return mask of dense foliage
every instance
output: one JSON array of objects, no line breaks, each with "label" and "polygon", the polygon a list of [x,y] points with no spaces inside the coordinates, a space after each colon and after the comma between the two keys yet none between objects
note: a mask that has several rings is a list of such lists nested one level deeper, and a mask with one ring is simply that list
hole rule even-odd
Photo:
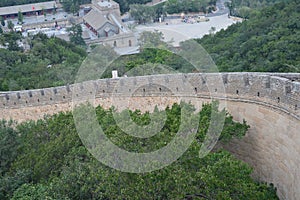
[{"label": "dense foliage", "polygon": [[70,42],[76,45],[80,45],[84,46],[86,45],[84,39],[82,37],[82,32],[83,32],[82,28],[80,24],[76,24],[66,30],[70,33],[69,34]]},{"label": "dense foliage", "polygon": [[61,3],[62,4],[65,11],[71,13],[75,14],[76,13],[79,11],[80,7],[80,5],[85,4],[91,3],[91,0],[65,0],[61,1]]},{"label": "dense foliage", "polygon": [[194,12],[199,13],[197,12],[209,13],[215,10],[216,0],[198,0],[192,1],[184,0],[186,1],[176,0],[171,0],[152,6],[150,6],[142,4],[131,4],[130,7],[130,15],[139,23],[143,23],[155,21],[159,21],[159,18],[168,14],[173,14],[177,13],[177,14]]},{"label": "dense foliage", "polygon": [[179,13],[186,12],[184,13],[193,12],[202,12],[206,13],[212,11],[212,10],[216,4],[216,0],[195,0],[191,1],[187,0],[168,0],[165,5],[166,12],[170,14]]},{"label": "dense foliage", "polygon": [[3,44],[7,44],[7,49],[0,49],[0,91],[31,89],[62,85],[72,83],[76,73],[82,61],[86,56],[85,50],[78,47],[63,40],[53,37],[49,38],[45,35],[39,34],[28,40],[28,44],[30,47],[30,51],[24,51],[18,46],[17,41],[22,38],[19,34],[11,32],[13,33],[7,33],[0,36],[0,41],[3,41]]},{"label": "dense foliage", "polygon": [[246,6],[252,8],[258,8],[271,5],[275,3],[282,2],[287,2],[284,0],[232,0],[231,3],[235,5],[237,7]]},{"label": "dense foliage", "polygon": [[130,5],[135,4],[145,4],[152,1],[153,0],[115,0],[115,2],[119,3],[120,9],[120,10],[122,14],[129,11]]},{"label": "dense foliage", "polygon": [[130,14],[133,19],[140,24],[141,23],[145,24],[147,22],[153,22],[153,18],[155,15],[155,11],[153,7],[150,7],[146,5],[140,4],[134,4],[130,5]]},{"label": "dense foliage", "polygon": [[211,55],[221,71],[240,71],[285,72],[300,72],[300,5],[294,1],[289,1],[289,3],[278,3],[273,6],[267,7],[251,14],[253,15],[250,19],[238,24],[230,26],[227,30],[223,30],[213,35],[208,35],[201,39],[197,40]]},{"label": "dense foliage", "polygon": [[[209,53],[219,68],[219,71],[241,71],[274,72],[300,72],[300,40],[299,36],[300,24],[300,6],[296,3],[290,0],[289,3],[278,3],[273,6],[252,12],[252,16],[249,20],[245,20],[215,34],[206,35],[204,38],[197,40]],[[21,35],[12,32],[0,34],[0,43],[8,49],[0,49],[0,91],[30,89],[70,84],[74,82],[74,78],[81,63],[87,55],[84,50],[71,44],[56,38],[48,38],[42,35],[38,35],[28,40],[31,49],[25,52],[18,46],[18,41],[22,39]],[[172,53],[164,48],[168,44],[161,41],[164,36],[160,33],[148,33],[144,32],[139,40],[142,48],[140,54],[123,56],[114,61],[105,73],[103,77],[110,77],[113,69],[118,70],[120,75],[124,75],[130,71],[135,71],[130,75],[137,75],[150,74],[152,68],[156,69],[166,67],[176,71],[184,73],[193,72],[210,72],[204,69],[200,71],[201,65],[197,70],[183,58]],[[71,32],[71,41],[75,44],[84,44],[80,35],[81,29],[75,26],[68,30]],[[162,49],[144,48],[149,44],[153,45]],[[114,53],[111,48],[106,47],[105,52]],[[161,73],[169,73],[170,71]],[[150,73],[143,73],[147,71]]]},{"label": "dense foliage", "polygon": [[[288,1],[288,3],[278,3],[272,6],[251,12],[251,18],[242,22],[231,26],[227,29],[214,34],[206,35],[204,38],[197,40],[209,53],[217,65],[220,71],[236,71],[277,72],[300,72],[300,45],[299,41],[300,19],[300,6],[295,1]],[[151,49],[142,49],[141,54],[122,57],[122,64],[115,65],[115,69],[119,70],[121,75],[126,73],[129,69],[154,67],[148,63],[161,64],[181,72],[199,72],[181,58],[165,50]],[[160,41],[164,37],[158,33],[143,33],[139,42],[143,45],[145,37],[154,46],[164,46]]]},{"label": "dense foliage", "polygon": [[239,16],[244,18],[248,18],[251,16],[251,12],[255,11],[257,9],[273,5],[274,4],[280,2],[286,2],[290,0],[233,0],[231,1],[226,3],[230,11],[231,16],[232,15]]},{"label": "dense foliage", "polygon": [[[185,154],[173,164],[160,170],[141,174],[123,173],[105,166],[92,157],[83,145],[77,134],[72,114],[68,112],[55,115],[36,122],[28,122],[17,125],[0,122],[0,152],[1,160],[0,199],[142,199],[183,199],[187,198],[198,199],[259,199],[264,200],[277,199],[274,189],[265,184],[258,183],[252,180],[250,176],[252,169],[244,163],[236,159],[225,150],[217,149],[204,158],[200,159],[198,152],[210,122],[210,116],[212,112],[217,111],[217,102],[212,104],[204,105],[202,111],[196,115],[200,115],[199,128],[195,140]],[[130,151],[139,152],[151,151],[165,146],[175,135],[180,124],[181,105],[175,104],[166,109],[166,123],[160,132],[148,139],[138,139],[123,133],[114,120],[113,113],[120,115],[113,109],[105,110],[100,107],[96,107],[96,115],[106,135],[117,145]],[[227,115],[224,128],[219,141],[219,145],[235,137],[242,137],[248,128],[245,122],[241,124],[232,121],[232,117]],[[139,111],[130,111],[130,115],[133,121],[141,125],[148,125],[151,113],[143,114]],[[222,115],[226,112],[222,110],[217,115]]]}]

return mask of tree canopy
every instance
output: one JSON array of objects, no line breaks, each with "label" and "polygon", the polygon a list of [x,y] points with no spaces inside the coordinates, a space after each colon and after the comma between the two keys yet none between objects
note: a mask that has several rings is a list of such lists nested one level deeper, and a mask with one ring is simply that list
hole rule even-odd
[{"label": "tree canopy", "polygon": [[[296,2],[289,0],[289,3],[278,3],[251,13],[251,17],[249,19],[231,26],[214,34],[207,35],[202,38],[197,40],[211,56],[221,72],[237,72],[241,71],[258,72],[300,72],[300,40],[299,36],[300,24],[300,7]],[[18,40],[24,40],[19,33],[12,32],[0,34],[0,43],[8,49],[0,49],[0,68],[2,73],[0,75],[0,91],[42,88],[69,84],[73,83],[77,71],[87,54],[84,49],[56,38],[48,38],[40,34],[28,40],[28,45],[32,48],[28,51],[24,52],[18,45]],[[117,70],[121,76],[133,69],[138,73],[138,68],[144,69],[154,67],[167,66],[179,72],[185,73],[196,72],[208,72],[204,69],[201,71],[197,70],[181,57],[174,54],[163,47],[169,44],[161,41],[163,36],[160,32],[154,33],[142,33],[139,41],[143,45],[139,54],[122,56],[112,63],[103,77],[111,77],[111,70]],[[76,44],[81,44],[80,28],[73,27],[73,37],[71,37],[72,42]],[[147,48],[147,44],[156,44],[160,49]]]},{"label": "tree canopy", "polygon": [[[200,112],[194,114],[199,116],[199,128],[194,141],[186,152],[176,161],[169,166],[153,172],[138,174],[126,173],[115,170],[103,165],[92,156],[83,145],[77,134],[72,113],[60,113],[35,122],[31,121],[16,125],[12,125],[4,121],[0,123],[0,140],[4,145],[0,145],[1,158],[0,195],[1,199],[126,199],[254,199],[266,200],[277,199],[274,188],[263,183],[258,183],[251,178],[252,169],[246,164],[236,159],[225,150],[217,148],[207,156],[199,159],[199,150],[205,136],[210,120],[211,111],[223,115],[226,111],[217,111],[219,105],[215,102],[211,104],[205,104]],[[166,108],[166,121],[163,128],[153,137],[145,139],[133,137],[122,131],[115,122],[113,115],[123,115],[112,108],[107,110],[100,107],[96,107],[96,116],[106,135],[117,145],[129,151],[138,152],[146,152],[161,148],[171,141],[180,126],[182,104],[176,104]],[[248,128],[247,122],[237,123],[233,121],[231,116],[227,114],[224,128],[219,139],[219,144],[226,143],[234,137],[242,138]],[[152,113],[143,113],[137,110],[129,112],[132,120],[139,125],[147,125],[150,121]],[[193,110],[192,106],[188,105]]]},{"label": "tree canopy", "polygon": [[216,0],[195,0],[191,1],[185,0],[168,0],[165,5],[165,9],[168,14],[180,13],[185,12],[183,13],[196,12],[202,12],[206,13],[210,10],[214,9],[214,7],[216,4]]},{"label": "tree canopy", "polygon": [[54,37],[49,38],[45,35],[39,34],[28,40],[27,42],[30,47],[30,51],[24,51],[18,46],[17,41],[21,39],[21,35],[12,31],[11,33],[2,34],[0,37],[0,41],[2,41],[4,46],[7,42],[8,49],[0,49],[0,91],[19,90],[39,88],[63,85],[73,82],[76,73],[86,55],[85,50],[58,38]]},{"label": "tree canopy", "polygon": [[239,16],[244,18],[248,18],[250,17],[250,13],[255,11],[255,10],[263,8],[269,6],[276,4],[274,3],[283,2],[287,2],[290,0],[233,0],[231,1],[226,3],[230,10],[230,14],[232,15]]},{"label": "tree canopy", "polygon": [[122,14],[129,11],[130,9],[130,5],[137,4],[145,4],[149,2],[151,2],[151,0],[115,0],[119,5],[120,6],[120,10]]},{"label": "tree canopy", "polygon": [[83,32],[82,28],[80,24],[76,24],[66,30],[69,32],[70,42],[76,45],[80,45],[84,46],[86,45],[84,39],[82,37],[82,32]]},{"label": "tree canopy", "polygon": [[154,9],[145,5],[137,4],[134,4],[130,5],[130,14],[138,23],[142,23],[145,24],[147,22],[152,22],[155,15]]},{"label": "tree canopy", "polygon": [[252,12],[250,19],[231,26],[213,35],[209,35],[197,40],[211,55],[219,68],[220,71],[234,71],[279,72],[300,72],[300,45],[299,41],[300,31],[300,5],[294,1],[290,1],[286,3],[283,2]]},{"label": "tree canopy", "polygon": [[79,11],[80,7],[80,5],[85,4],[91,3],[91,0],[65,0],[61,2],[65,11],[71,13],[75,14],[76,13]]}]

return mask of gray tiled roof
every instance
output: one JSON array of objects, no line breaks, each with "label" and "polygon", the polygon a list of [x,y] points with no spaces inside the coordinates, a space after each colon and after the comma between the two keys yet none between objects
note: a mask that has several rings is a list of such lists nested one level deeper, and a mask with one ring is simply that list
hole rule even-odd
[{"label": "gray tiled roof", "polygon": [[83,20],[86,22],[96,30],[100,29],[103,26],[107,23],[110,23],[111,24],[108,19],[104,17],[101,13],[96,10],[92,9],[88,14],[83,17]]},{"label": "gray tiled roof", "polygon": [[50,1],[48,2],[36,3],[21,5],[5,7],[0,7],[0,15],[5,15],[16,14],[20,11],[23,13],[27,12],[40,11],[43,9],[47,10],[48,9],[53,9],[54,5],[56,6],[56,5],[55,1]]}]

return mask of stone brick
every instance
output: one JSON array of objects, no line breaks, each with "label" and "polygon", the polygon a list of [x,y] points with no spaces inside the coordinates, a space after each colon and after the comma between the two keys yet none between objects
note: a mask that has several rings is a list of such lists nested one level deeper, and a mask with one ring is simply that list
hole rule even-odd
[{"label": "stone brick", "polygon": [[266,182],[273,183],[278,190],[278,194],[281,199],[296,199],[300,197],[300,172],[298,168],[300,164],[300,91],[300,74],[295,73],[291,74],[269,73],[220,73],[200,74],[181,74],[159,75],[140,77],[129,77],[91,81],[67,86],[26,91],[6,92],[0,93],[0,119],[13,119],[18,121],[35,120],[63,111],[72,111],[72,103],[89,101],[95,106],[100,105],[106,108],[113,106],[120,110],[127,108],[144,112],[153,110],[156,105],[160,109],[182,101],[191,102],[199,110],[203,104],[215,99],[220,101],[220,107],[225,108],[233,115],[234,119],[241,122],[244,118],[251,128],[245,137],[241,140],[234,140],[225,147],[239,158],[249,163],[255,170],[254,177]]}]

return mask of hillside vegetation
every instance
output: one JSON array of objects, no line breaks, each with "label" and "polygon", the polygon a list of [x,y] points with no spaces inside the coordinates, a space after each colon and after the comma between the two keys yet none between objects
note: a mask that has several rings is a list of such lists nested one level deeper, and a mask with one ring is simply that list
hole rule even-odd
[{"label": "hillside vegetation", "polygon": [[192,12],[202,12],[204,13],[211,12],[214,7],[216,4],[216,0],[195,0],[191,1],[173,0],[168,0],[165,5],[165,10],[168,14],[172,14],[177,13],[179,14],[183,12],[187,13]]},{"label": "hillside vegetation", "polygon": [[121,13],[124,13],[129,11],[130,7],[130,5],[137,4],[145,4],[149,2],[151,2],[151,0],[115,0],[115,2],[117,2],[119,4]]},{"label": "hillside vegetation", "polygon": [[233,0],[231,1],[226,3],[230,11],[230,15],[238,16],[244,18],[248,18],[250,17],[252,12],[254,12],[258,9],[273,5],[276,3],[281,2],[287,2],[290,0]]},{"label": "hillside vegetation", "polygon": [[28,40],[28,42],[31,48],[29,51],[23,51],[17,44],[17,40],[22,37],[16,33],[7,33],[0,36],[0,40],[8,43],[8,49],[0,49],[0,91],[17,90],[32,89],[63,85],[70,83],[73,83],[75,75],[83,60],[86,56],[85,50],[63,40],[53,37],[49,38],[45,35],[39,34]]},{"label": "hillside vegetation", "polygon": [[[216,64],[220,72],[240,72],[244,71],[253,72],[300,72],[300,5],[295,1],[289,0],[277,3],[275,1],[255,1],[256,3],[248,4],[240,0],[238,6],[247,5],[252,8],[251,15],[248,19],[240,23],[235,24],[215,34],[209,34],[200,39],[195,40],[201,44],[210,55]],[[116,65],[115,69],[118,69],[121,75],[125,74],[127,70],[135,68],[144,67],[147,62],[149,67],[152,65],[148,63],[156,64],[160,64],[171,67],[177,71],[185,73],[190,72],[198,72],[185,61],[181,58],[167,51],[154,49],[143,48],[140,54],[137,55],[123,56],[120,63]],[[145,33],[141,36],[140,42],[144,43],[143,39],[157,46],[162,46],[166,45],[159,41],[163,39],[163,35],[158,33],[149,34]],[[257,8],[260,3],[264,4],[265,8]],[[180,45],[185,45],[186,42]],[[202,72],[208,72],[204,70]]]},{"label": "hillside vegetation", "polygon": [[[221,72],[237,72],[241,71],[258,72],[300,72],[300,6],[294,1],[289,0],[289,3],[278,3],[269,7],[254,11],[249,19],[231,26],[227,29],[213,34],[207,35],[202,38],[197,40],[211,56]],[[73,83],[78,69],[87,55],[84,49],[56,38],[48,38],[44,35],[40,34],[27,41],[32,48],[28,51],[24,51],[18,47],[17,41],[22,39],[20,35],[11,33],[0,34],[0,41],[2,45],[6,45],[7,49],[0,49],[0,91],[17,90],[41,88],[64,85]],[[193,72],[210,72],[204,69],[202,70],[197,70],[181,57],[162,49],[141,48],[141,54],[122,56],[109,67],[103,77],[111,77],[111,70],[118,70],[121,76],[132,70],[137,71],[132,75],[142,75],[145,70],[165,66],[169,67],[178,72],[186,73]],[[160,33],[143,33],[140,39],[142,46],[149,44],[163,47],[169,45],[161,41],[164,36]],[[182,48],[189,48],[188,42],[182,43]],[[105,47],[112,56],[114,53],[112,48]],[[203,69],[199,65],[197,69]]]},{"label": "hillside vegetation", "polygon": [[265,72],[300,72],[300,5],[294,1],[290,1],[287,3],[278,3],[273,6],[267,7],[256,12],[253,12],[250,19],[238,24],[230,26],[227,30],[223,30],[213,35],[208,35],[197,41],[209,52],[221,71],[250,71]]},{"label": "hillside vegetation", "polygon": [[[31,199],[135,199],[230,199],[238,200],[243,199],[255,199],[266,200],[277,199],[274,189],[266,184],[256,182],[250,177],[252,169],[246,164],[236,159],[225,150],[217,149],[204,158],[199,158],[199,150],[207,131],[210,120],[211,112],[217,112],[218,103],[204,105],[202,111],[196,114],[200,116],[199,125],[195,140],[183,156],[171,165],[160,170],[147,173],[135,174],[120,172],[105,166],[92,157],[83,145],[77,134],[72,114],[70,112],[57,114],[35,122],[28,122],[17,125],[1,121],[0,126],[0,155],[1,159],[0,174],[0,199],[16,199],[20,200]],[[129,135],[121,130],[114,120],[113,115],[123,116],[123,113],[116,113],[113,108],[105,111],[102,107],[96,107],[96,115],[105,133],[113,143],[124,149],[133,152],[149,152],[163,147],[170,142],[177,132],[180,124],[182,105],[193,111],[193,107],[187,104],[175,105],[166,109],[166,122],[161,130],[154,136],[147,139],[140,139]],[[224,128],[219,139],[219,144],[230,141],[234,137],[242,137],[249,128],[245,122],[241,124],[232,121],[232,117],[227,115]],[[148,124],[152,114],[147,113],[143,114],[139,111],[130,111],[130,115],[133,121],[142,126]],[[225,110],[218,112],[217,116],[224,116]]]}]

